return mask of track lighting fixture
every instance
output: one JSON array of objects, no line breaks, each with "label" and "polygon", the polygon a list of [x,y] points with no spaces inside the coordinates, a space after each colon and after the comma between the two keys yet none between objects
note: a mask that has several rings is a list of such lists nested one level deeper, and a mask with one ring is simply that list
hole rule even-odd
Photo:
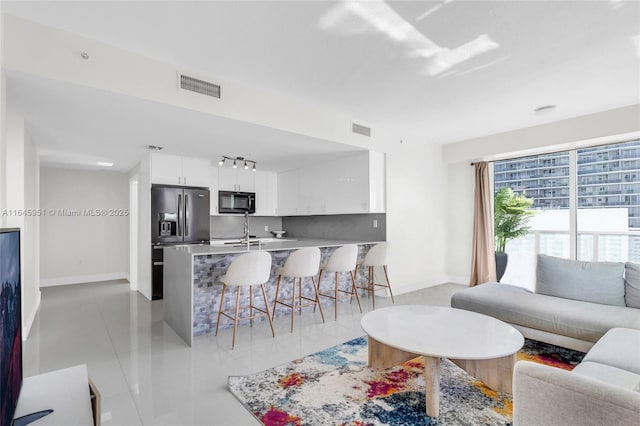
[{"label": "track lighting fixture", "polygon": [[238,165],[238,162],[244,162],[244,169],[247,170],[249,169],[250,165],[252,165],[252,171],[255,172],[256,170],[256,161],[244,158],[245,157],[229,157],[223,155],[217,164],[220,166],[224,166],[227,160],[233,160],[232,167],[237,169]]}]

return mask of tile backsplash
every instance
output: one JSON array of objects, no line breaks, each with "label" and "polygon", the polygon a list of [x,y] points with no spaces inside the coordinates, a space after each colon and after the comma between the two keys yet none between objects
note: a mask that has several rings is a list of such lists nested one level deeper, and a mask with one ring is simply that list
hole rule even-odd
[{"label": "tile backsplash", "polygon": [[[382,241],[386,240],[386,214],[344,214],[342,215],[326,215],[283,217],[282,222],[283,229],[287,231],[287,237],[302,237],[328,239],[371,241]],[[373,221],[377,221],[377,228],[373,227]]]},{"label": "tile backsplash", "polygon": [[[256,216],[249,216],[249,233],[258,237],[273,237],[270,232],[264,230],[265,226],[270,230],[286,230],[285,238],[290,237],[367,241],[386,241],[386,214],[344,214],[339,215],[290,216],[286,217]],[[243,236],[244,219],[243,215],[211,216],[211,238],[239,238]],[[372,227],[375,220],[377,224],[377,228]]]},{"label": "tile backsplash", "polygon": [[[210,222],[211,228],[211,238],[239,238],[243,236],[244,222],[244,215],[236,215],[234,216],[211,216]],[[250,216],[249,221],[249,233],[258,237],[272,237],[273,235],[268,231],[263,230],[267,225],[270,230],[282,230],[282,217]]]}]

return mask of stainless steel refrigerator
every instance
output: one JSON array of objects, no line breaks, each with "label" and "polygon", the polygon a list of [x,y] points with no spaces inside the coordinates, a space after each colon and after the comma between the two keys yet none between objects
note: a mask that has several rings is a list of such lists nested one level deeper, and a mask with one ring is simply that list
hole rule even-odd
[{"label": "stainless steel refrigerator", "polygon": [[151,222],[152,252],[152,300],[162,299],[163,287],[163,248],[168,245],[204,243],[210,241],[210,194],[208,189],[202,188],[156,185],[152,185],[151,192]]}]

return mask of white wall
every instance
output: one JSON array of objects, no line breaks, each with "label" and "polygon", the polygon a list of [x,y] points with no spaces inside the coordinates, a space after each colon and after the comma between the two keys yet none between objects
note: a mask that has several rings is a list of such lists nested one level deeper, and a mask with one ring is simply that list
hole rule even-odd
[{"label": "white wall", "polygon": [[148,155],[141,160],[140,164],[129,173],[129,179],[138,175],[138,231],[139,235],[138,242],[138,278],[137,287],[138,291],[150,300],[152,296],[151,255],[151,228],[150,224],[151,210],[151,196],[150,192],[151,188],[150,175],[150,156]]},{"label": "white wall", "polygon": [[[3,6],[1,1],[0,4],[0,211],[6,207],[6,173],[5,169],[6,149],[6,77],[4,67],[4,43],[6,38],[4,34],[4,15],[2,14]],[[0,227],[6,226],[6,218],[0,214]]]},{"label": "white wall", "polygon": [[40,304],[39,273],[40,256],[39,252],[38,237],[39,218],[35,215],[24,215],[25,211],[35,212],[39,207],[39,164],[35,148],[26,131],[23,117],[7,117],[6,126],[7,130],[6,139],[6,155],[3,167],[6,174],[6,207],[8,215],[5,219],[5,226],[10,227],[16,227],[21,229],[21,271],[22,293],[22,317],[23,339],[27,338],[32,324]]},{"label": "white wall", "polygon": [[416,289],[438,284],[447,281],[445,270],[447,235],[447,211],[445,207],[447,190],[446,168],[441,159],[441,146],[432,145],[420,140],[409,140],[405,139],[402,144],[395,143],[387,154],[387,239],[390,243],[389,275],[394,293],[402,293]]},{"label": "white wall", "polygon": [[461,283],[469,282],[472,249],[474,173],[469,161],[481,159],[490,160],[521,155],[526,152],[531,155],[549,150],[571,149],[599,142],[614,142],[640,136],[640,105],[631,106],[542,125],[460,142],[443,146],[444,158],[448,165],[449,195],[448,205],[449,213],[447,261],[446,271],[453,281]]},{"label": "white wall", "polygon": [[[129,242],[128,235],[129,221],[127,215],[114,215],[109,211],[128,210],[129,202],[128,175],[118,172],[73,170],[41,167],[41,190],[40,205],[47,214],[41,218],[40,234],[41,256],[41,286],[59,285],[127,278],[129,269]],[[99,212],[97,216],[88,214],[85,209],[105,210],[106,214]],[[60,210],[65,210],[67,215],[61,213]]]},{"label": "white wall", "polygon": [[448,183],[449,187],[448,202],[447,261],[446,270],[450,281],[464,284],[468,284],[470,276],[472,236],[473,228],[473,202],[475,183],[474,169],[469,162],[451,164],[448,168]]}]

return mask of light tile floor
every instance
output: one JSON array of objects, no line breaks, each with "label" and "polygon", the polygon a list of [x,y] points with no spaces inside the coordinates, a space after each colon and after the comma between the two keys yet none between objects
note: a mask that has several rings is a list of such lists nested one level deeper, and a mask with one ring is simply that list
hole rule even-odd
[{"label": "light tile floor", "polygon": [[[28,376],[84,363],[102,395],[102,422],[105,426],[116,425],[251,425],[258,424],[250,413],[227,391],[227,376],[258,372],[363,335],[360,325],[361,316],[355,303],[340,302],[338,320],[334,322],[331,308],[326,311],[327,322],[323,324],[319,314],[311,312],[296,315],[294,332],[290,333],[289,316],[277,318],[274,322],[276,337],[272,338],[266,321],[254,324],[252,329],[243,321],[238,329],[235,351],[231,349],[231,329],[221,330],[218,337],[209,335],[196,338],[193,347],[189,348],[162,319],[163,307],[162,301],[151,302],[136,292],[130,291],[127,282],[105,282],[42,289],[42,303],[29,337],[24,344],[24,375]],[[466,286],[448,283],[396,296],[396,304],[425,304],[449,306],[450,295]],[[377,307],[391,305],[391,298],[376,298]],[[364,297],[362,301],[364,313],[371,311],[371,300]]]}]

